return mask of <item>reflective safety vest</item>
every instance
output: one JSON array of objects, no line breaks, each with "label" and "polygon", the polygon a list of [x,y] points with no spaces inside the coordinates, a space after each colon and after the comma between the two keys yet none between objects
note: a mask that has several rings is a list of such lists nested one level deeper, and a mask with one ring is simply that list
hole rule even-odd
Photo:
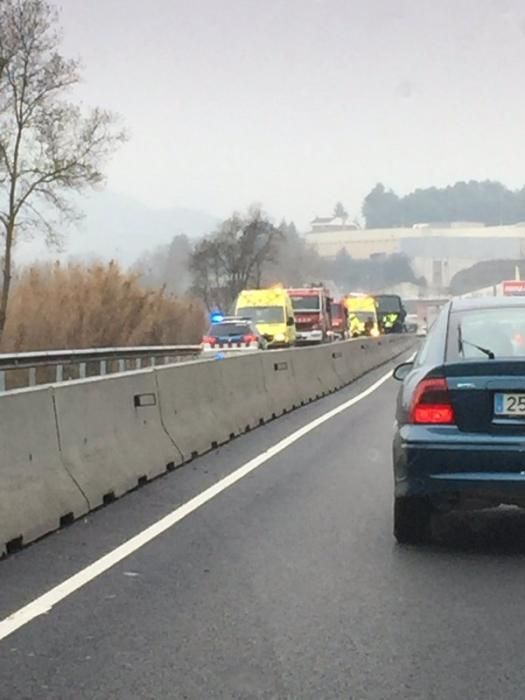
[{"label": "reflective safety vest", "polygon": [[356,316],[354,314],[350,314],[350,320],[349,329],[351,335],[361,335],[365,333],[365,322],[361,320]]},{"label": "reflective safety vest", "polygon": [[386,328],[392,328],[396,322],[398,317],[398,314],[394,313],[389,313],[391,314],[386,314],[384,317],[383,323]]}]

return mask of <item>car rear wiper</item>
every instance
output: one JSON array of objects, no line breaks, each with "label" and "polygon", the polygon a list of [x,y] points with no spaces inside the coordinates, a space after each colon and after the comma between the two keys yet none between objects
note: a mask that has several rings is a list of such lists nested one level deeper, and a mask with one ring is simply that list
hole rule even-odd
[{"label": "car rear wiper", "polygon": [[465,345],[472,347],[476,349],[487,356],[489,359],[494,360],[495,358],[495,353],[491,350],[478,345],[470,341],[463,339],[461,324],[458,324],[458,350],[465,358],[464,349]]}]

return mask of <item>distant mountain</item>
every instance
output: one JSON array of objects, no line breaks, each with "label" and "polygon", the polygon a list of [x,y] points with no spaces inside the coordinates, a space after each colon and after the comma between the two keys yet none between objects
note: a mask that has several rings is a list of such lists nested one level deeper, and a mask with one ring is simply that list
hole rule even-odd
[{"label": "distant mountain", "polygon": [[102,191],[79,199],[78,205],[86,217],[76,226],[71,227],[65,241],[64,252],[59,255],[55,252],[47,250],[37,236],[31,241],[20,243],[16,253],[18,263],[24,263],[43,258],[61,259],[85,257],[94,257],[108,259],[117,259],[125,265],[132,263],[143,251],[152,249],[159,245],[170,242],[175,235],[184,233],[191,238],[211,232],[220,221],[208,212],[183,208],[156,209],[148,207],[132,197],[109,191]]}]

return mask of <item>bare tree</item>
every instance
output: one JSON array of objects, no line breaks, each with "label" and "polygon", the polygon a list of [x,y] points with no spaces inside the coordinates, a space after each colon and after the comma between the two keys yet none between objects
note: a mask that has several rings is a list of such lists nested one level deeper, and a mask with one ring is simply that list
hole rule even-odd
[{"label": "bare tree", "polygon": [[192,246],[187,236],[182,233],[173,237],[171,243],[158,246],[152,250],[144,252],[133,265],[132,269],[139,274],[142,284],[151,288],[159,288],[164,287],[169,294],[181,295],[186,293],[191,285],[191,274],[189,270],[189,261],[192,250]]},{"label": "bare tree", "polygon": [[12,273],[13,250],[19,235],[26,233],[44,233],[48,244],[60,241],[59,226],[80,216],[71,202],[71,194],[104,181],[101,168],[124,137],[113,114],[99,108],[86,112],[68,100],[68,93],[80,80],[78,61],[65,59],[60,53],[61,36],[58,24],[58,13],[47,0],[0,0],[0,234],[3,240],[3,276],[0,295],[0,339],[5,325]]},{"label": "bare tree", "polygon": [[193,290],[201,296],[209,307],[217,304],[225,310],[229,308],[241,290],[250,287],[259,287],[265,266],[276,259],[278,241],[281,237],[281,233],[257,206],[253,206],[245,216],[236,213],[225,221],[216,233],[201,240],[196,246],[191,257],[190,266],[193,277]]},{"label": "bare tree", "polygon": [[341,218],[342,222],[343,220],[343,225],[345,225],[348,218],[348,214],[342,202],[338,201],[335,206],[334,209],[333,216],[337,218]]},{"label": "bare tree", "polygon": [[193,280],[192,291],[202,298],[209,310],[215,305],[225,308],[229,301],[227,291],[226,292],[222,278],[222,264],[219,254],[219,244],[215,237],[204,237],[195,247],[190,260],[190,269]]},{"label": "bare tree", "polygon": [[277,283],[281,283],[289,287],[299,287],[313,279],[324,279],[328,269],[327,261],[320,257],[316,250],[308,245],[304,237],[299,234],[294,223],[287,223],[284,219],[279,226],[281,236],[277,244],[277,254],[274,261],[266,266],[263,275],[263,285],[270,286]]}]

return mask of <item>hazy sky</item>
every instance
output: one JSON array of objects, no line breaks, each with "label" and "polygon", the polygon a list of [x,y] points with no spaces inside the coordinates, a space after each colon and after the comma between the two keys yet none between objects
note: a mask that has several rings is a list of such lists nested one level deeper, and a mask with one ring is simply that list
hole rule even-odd
[{"label": "hazy sky", "polygon": [[148,0],[61,0],[66,53],[81,56],[85,66],[82,98],[87,102],[112,108],[124,116],[132,139],[111,164],[109,186],[156,206],[183,206],[206,209],[219,216],[258,200],[276,219],[286,215],[303,225],[317,214],[330,213],[336,200],[341,198],[353,216],[359,212],[362,198],[379,179],[400,192],[431,184],[443,185],[458,179],[498,178],[513,187],[525,183],[525,5],[522,0]]}]

